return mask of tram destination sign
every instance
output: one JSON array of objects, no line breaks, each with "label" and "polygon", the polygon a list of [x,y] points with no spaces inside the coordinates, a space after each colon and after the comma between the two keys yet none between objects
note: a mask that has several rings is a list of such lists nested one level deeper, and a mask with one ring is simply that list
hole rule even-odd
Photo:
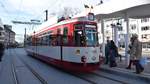
[{"label": "tram destination sign", "polygon": [[86,24],[85,27],[90,28],[97,28],[95,27],[97,26],[93,25]]}]

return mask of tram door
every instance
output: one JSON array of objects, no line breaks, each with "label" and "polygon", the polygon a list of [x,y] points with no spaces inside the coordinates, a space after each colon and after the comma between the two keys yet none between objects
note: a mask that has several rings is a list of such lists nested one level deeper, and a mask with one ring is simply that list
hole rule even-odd
[{"label": "tram door", "polygon": [[61,43],[60,47],[60,51],[61,53],[60,52],[61,58],[61,62],[63,59],[63,46],[67,46],[68,44],[68,27],[64,27],[63,30],[63,34],[60,38]]}]

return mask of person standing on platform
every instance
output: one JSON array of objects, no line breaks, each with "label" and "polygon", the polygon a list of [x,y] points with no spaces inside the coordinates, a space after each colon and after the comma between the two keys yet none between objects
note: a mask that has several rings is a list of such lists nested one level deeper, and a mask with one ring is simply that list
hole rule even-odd
[{"label": "person standing on platform", "polygon": [[133,44],[131,48],[131,57],[135,58],[134,59],[134,63],[136,67],[136,73],[139,74],[144,70],[144,69],[140,63],[140,61],[142,54],[142,44],[140,41],[139,43],[138,36],[139,35],[135,34],[133,36],[132,34],[133,41],[132,39],[133,43]]},{"label": "person standing on platform", "polygon": [[110,43],[110,49],[109,54],[110,58],[109,56],[110,65],[108,66],[112,67],[116,67],[117,66],[116,59],[115,59],[118,55],[118,49],[113,40],[111,40]]},{"label": "person standing on platform", "polygon": [[133,44],[133,38],[131,36],[130,40],[129,49],[128,53],[130,54],[130,59],[128,67],[125,68],[127,69],[131,69],[131,65],[134,64],[134,58],[132,54],[131,56],[131,51],[132,53],[131,49]]},{"label": "person standing on platform", "polygon": [[110,42],[108,38],[107,40],[107,44],[105,46],[105,64],[108,64],[109,60],[109,56],[110,46]]}]

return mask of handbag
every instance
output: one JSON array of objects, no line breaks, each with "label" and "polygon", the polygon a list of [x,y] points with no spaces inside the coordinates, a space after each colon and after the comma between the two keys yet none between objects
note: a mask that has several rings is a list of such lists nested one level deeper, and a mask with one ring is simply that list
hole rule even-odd
[{"label": "handbag", "polygon": [[140,59],[140,64],[143,66],[147,65],[147,59],[148,58],[144,57]]}]

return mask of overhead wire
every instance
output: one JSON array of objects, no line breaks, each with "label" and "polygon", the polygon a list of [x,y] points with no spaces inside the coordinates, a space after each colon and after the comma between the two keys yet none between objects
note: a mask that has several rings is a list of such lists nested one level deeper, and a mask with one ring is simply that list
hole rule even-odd
[{"label": "overhead wire", "polygon": [[23,1],[24,0],[20,0],[20,3],[18,5],[18,9],[19,13],[17,13],[17,15],[15,19],[16,21],[18,17],[19,19],[20,13],[22,9],[21,10]]},{"label": "overhead wire", "polygon": [[0,4],[6,14],[7,17],[12,18],[12,17],[9,12],[6,8],[4,4],[0,1]]},{"label": "overhead wire", "polygon": [[[51,7],[51,10],[54,6],[55,8],[55,5],[59,3],[57,2],[61,3],[59,1],[61,0],[55,0],[54,4],[55,2],[55,4],[51,5],[51,3],[47,8],[47,9],[43,10],[42,13],[41,13],[34,18],[35,19],[39,19],[40,16],[42,16],[45,11],[46,10],[50,11],[49,10]],[[35,26],[34,23],[33,25],[29,25],[31,26],[30,29],[31,30],[33,31]],[[45,21],[43,19],[42,21],[40,20],[41,23]],[[42,19],[43,18],[41,18],[41,19]]]},{"label": "overhead wire", "polygon": [[[42,16],[44,11],[47,10],[49,11],[51,7],[52,10],[52,8],[55,9],[52,7],[56,7],[54,6],[59,3],[57,2],[61,0],[54,0],[55,2],[54,3],[56,4],[51,5],[51,4],[46,8],[48,9],[43,10],[43,12],[34,18],[37,19],[41,16]],[[43,21],[44,21],[44,20],[43,19]]]}]

